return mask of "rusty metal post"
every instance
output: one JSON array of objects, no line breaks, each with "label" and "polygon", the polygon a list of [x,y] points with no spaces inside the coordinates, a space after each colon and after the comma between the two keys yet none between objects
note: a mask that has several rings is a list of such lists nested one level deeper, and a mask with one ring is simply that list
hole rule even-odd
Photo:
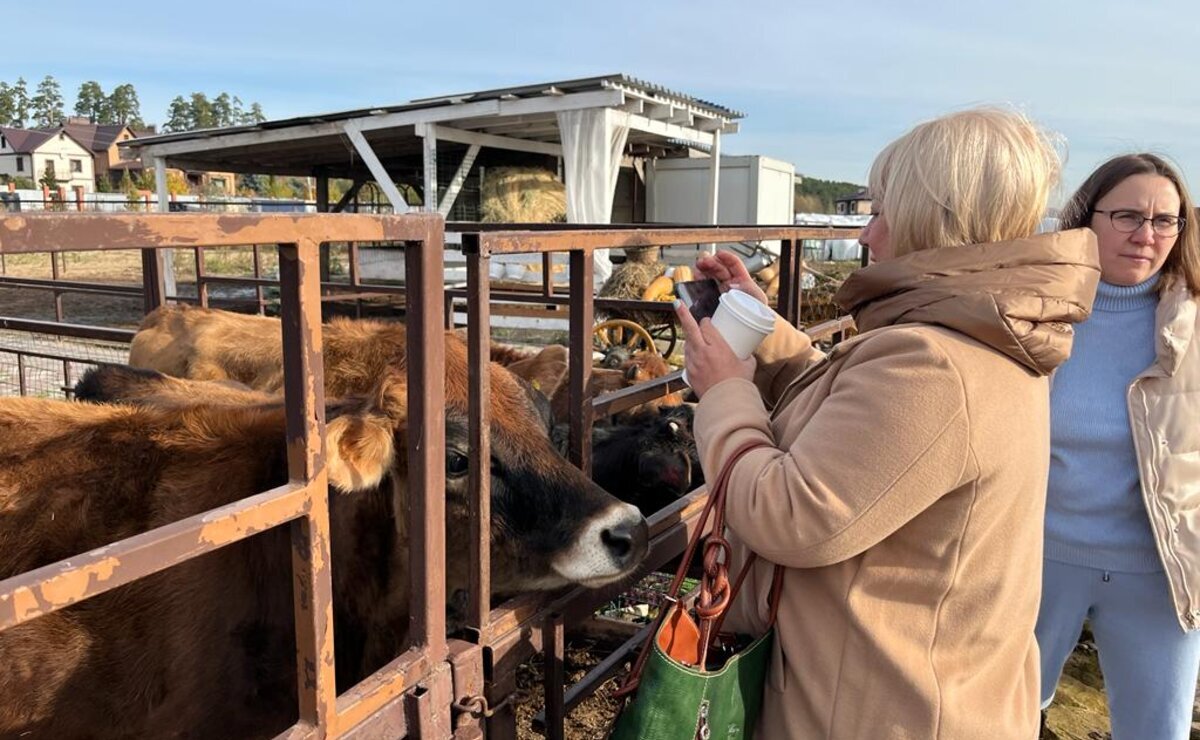
[{"label": "rusty metal post", "polygon": [[204,249],[197,247],[194,251],[195,266],[196,286],[198,302],[201,307],[206,308],[209,306],[208,299],[208,288],[206,278],[206,255]]},{"label": "rusty metal post", "polygon": [[444,288],[443,237],[439,223],[437,228],[429,228],[424,242],[407,242],[405,246],[407,334],[408,401],[407,450],[410,511],[411,634],[413,645],[426,648],[431,661],[441,661],[446,654],[445,511],[445,410],[443,317],[441,296]]},{"label": "rusty metal post", "polygon": [[[461,640],[450,640],[448,661],[451,667],[453,698],[456,705],[484,695],[483,649],[481,646]],[[454,740],[483,740],[484,716],[461,711],[453,721]]]},{"label": "rusty metal post", "polygon": [[166,303],[166,291],[164,273],[165,269],[163,256],[159,249],[142,249],[144,312],[147,314]]},{"label": "rusty metal post", "polygon": [[[360,254],[357,242],[350,242],[347,247],[348,255],[348,270],[349,282],[356,294],[360,294],[361,290],[359,258]],[[361,318],[362,312],[362,302],[361,297],[355,297],[355,312],[356,318]]]},{"label": "rusty metal post", "polygon": [[470,240],[474,249],[467,250],[467,314],[469,384],[470,506],[470,542],[467,622],[470,627],[482,632],[488,624],[490,604],[490,459],[490,433],[487,416],[490,409],[490,309],[489,256],[478,254],[478,234],[463,234],[464,248]]},{"label": "rusty metal post", "polygon": [[543,288],[543,295],[550,296],[554,295],[553,272],[553,252],[547,252],[542,254]]},{"label": "rusty metal post", "polygon": [[797,241],[793,239],[785,239],[781,241],[780,274],[780,289],[777,308],[779,314],[792,325],[799,325],[799,313],[797,301],[798,283],[802,276],[799,267],[799,251]]},{"label": "rusty metal post", "polygon": [[[260,246],[256,244],[252,245],[253,267],[253,275],[256,280],[261,278],[261,255]],[[255,288],[257,311],[259,315],[265,315],[265,304],[263,288],[261,284],[256,284]]]},{"label": "rusty metal post", "polygon": [[563,740],[565,731],[564,725],[566,712],[564,701],[565,679],[565,647],[563,618],[561,614],[555,613],[548,616],[543,626],[544,684],[546,737],[550,740]]},{"label": "rusty metal post", "polygon": [[[56,321],[61,323],[64,319],[62,299],[62,293],[54,289],[53,294]],[[61,277],[59,263],[58,259],[59,255],[55,252],[50,252],[52,278],[56,283]]]},{"label": "rusty metal post", "polygon": [[410,730],[416,730],[408,734],[424,740],[450,738],[452,729],[451,706],[454,700],[451,669],[448,663],[441,663],[411,692],[405,695],[405,706]]},{"label": "rusty metal post", "polygon": [[27,395],[27,386],[24,359],[24,355],[19,352],[16,354],[17,360],[19,395],[23,397]]},{"label": "rusty metal post", "polygon": [[335,712],[336,693],[334,668],[329,506],[324,454],[324,389],[319,286],[317,268],[317,243],[308,240],[279,246],[279,257],[288,462],[289,478],[294,482],[307,482],[308,513],[292,523],[293,561],[299,704],[301,721],[323,730],[329,728]]},{"label": "rusty metal post", "polygon": [[585,473],[590,475],[591,465],[590,453],[593,416],[590,388],[592,364],[593,287],[594,263],[590,252],[578,249],[570,251],[569,265],[570,273],[569,397],[571,413],[569,432],[568,458]]}]

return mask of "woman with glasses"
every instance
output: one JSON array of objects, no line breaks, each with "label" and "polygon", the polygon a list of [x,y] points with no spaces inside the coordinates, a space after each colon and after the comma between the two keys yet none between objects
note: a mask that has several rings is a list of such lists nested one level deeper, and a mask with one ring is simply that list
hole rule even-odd
[{"label": "woman with glasses", "polygon": [[1043,707],[1049,705],[1065,661],[1077,641],[1084,619],[1090,621],[1105,682],[1115,740],[1171,740],[1189,737],[1200,657],[1200,502],[1200,337],[1197,306],[1200,293],[1200,247],[1192,202],[1178,173],[1164,160],[1149,153],[1112,158],[1095,171],[1071,198],[1062,216],[1062,229],[1089,227],[1097,233],[1102,277],[1090,319],[1077,327],[1073,353],[1053,377],[1051,397],[1051,459],[1045,529],[1042,602],[1036,629],[1041,654]]}]

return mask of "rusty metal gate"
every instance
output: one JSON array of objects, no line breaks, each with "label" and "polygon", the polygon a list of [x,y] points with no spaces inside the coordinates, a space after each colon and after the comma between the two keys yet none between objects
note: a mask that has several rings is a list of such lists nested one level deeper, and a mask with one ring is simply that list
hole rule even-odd
[{"label": "rusty metal gate", "polygon": [[[55,292],[57,322],[0,317],[0,328],[127,343],[134,332],[66,323],[58,297],[65,291],[115,291],[144,296],[145,311],[172,299],[208,304],[206,285],[224,283],[254,286],[253,306],[263,312],[263,288],[278,286],[283,327],[289,473],[288,485],[117,543],[113,546],[0,582],[0,631],[287,522],[293,528],[296,610],[300,720],[286,736],[425,737],[516,737],[516,667],[539,649],[545,656],[546,709],[539,719],[547,737],[562,737],[565,714],[617,670],[637,640],[631,640],[574,687],[565,687],[563,664],[564,632],[619,593],[620,587],[523,596],[492,608],[490,596],[490,523],[488,407],[489,327],[493,300],[533,303],[565,310],[570,326],[570,460],[588,471],[592,421],[684,388],[679,372],[593,400],[587,394],[593,309],[603,305],[663,310],[665,306],[592,298],[592,253],[594,249],[782,240],[780,313],[794,324],[800,317],[800,240],[853,237],[857,231],[790,227],[550,228],[519,230],[491,225],[458,225],[468,263],[466,289],[443,289],[443,224],[437,216],[144,214],[7,216],[0,221],[0,255],[39,252],[142,249],[143,289],[54,280],[19,284]],[[409,435],[410,472],[419,492],[411,512],[413,643],[403,655],[339,697],[334,689],[327,488],[323,447],[324,407],[320,301],[381,294],[403,296],[408,328],[410,419],[419,417],[421,433]],[[466,640],[445,636],[444,421],[442,326],[450,326],[455,300],[465,302],[468,333],[471,537]],[[504,253],[542,253],[544,267],[556,251],[569,254],[569,293],[555,295],[547,268],[540,296],[490,292],[489,258]],[[641,572],[652,571],[682,553],[705,499],[700,489],[650,518],[651,545]],[[402,243],[407,277],[403,288],[363,284],[358,277],[358,243]],[[196,297],[166,296],[161,255],[163,247],[195,251]],[[255,276],[250,278],[207,276],[204,250],[234,245],[254,248]],[[320,253],[331,242],[349,246],[350,281],[335,284],[319,278]],[[257,245],[279,245],[279,280],[262,277]],[[853,325],[847,318],[808,329],[815,339],[837,342]],[[220,537],[201,538],[201,521],[222,523]],[[65,394],[71,385],[72,359],[50,356],[63,362]]]}]

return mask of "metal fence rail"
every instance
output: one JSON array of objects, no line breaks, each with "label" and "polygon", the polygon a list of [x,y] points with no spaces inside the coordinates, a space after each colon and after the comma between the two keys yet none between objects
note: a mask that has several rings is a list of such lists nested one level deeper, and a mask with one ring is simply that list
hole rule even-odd
[{"label": "metal fence rail", "polygon": [[[307,586],[296,593],[299,676],[315,665],[314,681],[301,685],[301,720],[287,736],[437,736],[510,738],[516,736],[516,666],[540,649],[547,658],[545,733],[562,738],[565,713],[598,686],[615,662],[609,659],[568,692],[562,670],[565,631],[589,618],[596,608],[619,594],[623,587],[526,595],[491,608],[488,383],[492,303],[503,302],[562,310],[569,322],[570,459],[588,472],[592,421],[684,388],[679,372],[595,399],[588,394],[593,316],[596,308],[671,312],[670,304],[593,298],[591,253],[594,249],[781,240],[780,314],[795,324],[801,315],[801,240],[854,237],[856,230],[795,227],[586,227],[455,224],[467,262],[466,287],[444,289],[442,221],[430,216],[140,214],[126,215],[66,214],[4,217],[0,231],[0,255],[55,250],[143,249],[143,285],[139,287],[24,280],[21,286],[56,292],[112,290],[142,300],[147,311],[170,299],[209,305],[211,286],[241,286],[255,289],[242,305],[262,313],[276,291],[283,321],[291,483],[210,513],[217,516],[252,515],[260,528],[289,523],[295,531],[294,576]],[[410,512],[414,646],[383,669],[339,697],[333,695],[331,626],[322,615],[331,598],[328,564],[328,516],[324,467],[320,303],[383,294],[402,304],[408,325],[409,419],[421,419],[420,433],[409,432],[410,490],[421,492]],[[467,315],[471,516],[467,641],[445,639],[443,361],[440,333],[458,305]],[[126,566],[84,598],[199,555],[193,521],[185,520],[114,545]],[[700,489],[650,518],[650,550],[641,571],[654,571],[682,553],[707,495]],[[60,576],[96,565],[86,555],[0,583],[0,629],[43,612],[17,612],[15,605]],[[492,292],[488,275],[492,255],[541,252],[544,267],[541,293]],[[363,282],[358,264],[359,243],[403,243],[407,282],[401,286]],[[127,344],[132,331],[65,323],[60,309],[56,323],[0,317],[0,329]],[[196,296],[167,296],[161,248],[194,250]],[[209,275],[205,250],[234,244],[252,248],[253,277]],[[324,268],[330,243],[347,244],[348,280],[332,281]],[[810,328],[814,340],[836,344],[854,327],[847,318]],[[567,252],[570,267],[568,292],[555,293],[549,268],[553,253]],[[279,245],[279,278],[264,275],[260,245]],[[79,358],[63,351],[64,389]],[[481,713],[477,697],[484,696],[489,710]]]},{"label": "metal fence rail", "polygon": [[[493,254],[543,253],[543,265],[548,267],[552,253],[566,252],[569,256],[569,384],[570,410],[568,457],[585,472],[590,471],[591,428],[597,414],[610,414],[684,387],[677,372],[643,386],[593,399],[588,392],[591,369],[591,330],[595,305],[591,252],[596,249],[781,240],[781,285],[788,286],[779,297],[779,313],[795,325],[800,315],[801,240],[846,237],[847,230],[786,227],[705,227],[569,229],[559,230],[483,231],[462,234],[463,251],[468,262],[466,295],[472,373],[469,382],[472,470],[491,457],[484,415],[490,392],[487,374],[473,371],[488,357],[491,294],[488,277]],[[488,476],[471,477],[471,568],[466,621],[478,642],[486,647],[489,702],[501,706],[515,691],[515,666],[540,649],[546,668],[545,732],[549,738],[562,738],[567,706],[563,674],[564,626],[578,624],[625,588],[621,585],[596,590],[577,588],[557,596],[528,595],[491,609],[487,559],[491,536],[487,526],[490,497]],[[701,489],[650,518],[650,550],[640,572],[653,571],[682,553],[707,495]],[[515,712],[507,705],[488,720],[488,737],[511,738],[516,736]],[[831,338],[840,338],[850,327],[840,322],[822,329]],[[571,695],[572,706],[598,684],[594,679]],[[543,269],[544,295],[530,300],[541,301],[552,294],[549,269]]]},{"label": "metal fence rail", "polygon": [[[450,725],[450,702],[434,703],[432,699],[447,691],[450,674],[444,617],[443,386],[443,345],[429,339],[441,333],[442,228],[438,217],[142,215],[69,215],[0,217],[0,254],[15,254],[54,250],[144,249],[147,308],[162,303],[160,247],[210,247],[265,243],[279,244],[289,484],[0,582],[0,631],[74,604],[272,527],[288,524],[293,530],[293,569],[296,624],[299,721],[285,734],[289,737],[337,736],[373,726],[364,722],[403,724],[423,736]],[[328,496],[324,441],[324,404],[317,246],[324,241],[405,242],[410,287],[422,300],[409,308],[409,481],[415,493],[410,513],[412,578],[412,645],[406,653],[340,698],[334,686]],[[399,705],[406,711],[399,717],[388,709]],[[56,589],[63,582],[87,586]]]}]

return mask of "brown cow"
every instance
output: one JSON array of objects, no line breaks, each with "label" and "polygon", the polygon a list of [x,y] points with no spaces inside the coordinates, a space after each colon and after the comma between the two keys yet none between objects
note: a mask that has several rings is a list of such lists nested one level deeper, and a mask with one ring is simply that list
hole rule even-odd
[{"label": "brown cow", "polygon": [[[53,737],[269,736],[279,732],[296,717],[290,535],[280,527],[0,634],[0,736],[31,735]],[[287,482],[284,406],[225,384],[217,401],[187,403],[187,388],[146,373],[106,367],[82,390],[133,399],[133,405],[88,404],[32,399],[0,399],[0,579],[238,500]],[[408,625],[405,434],[407,389],[402,371],[382,371],[372,393],[327,404],[327,450],[331,487],[331,539],[339,686],[341,690],[400,651]],[[604,493],[554,452],[524,392],[509,373],[492,365],[492,579],[497,592],[507,594],[574,583],[598,586],[627,576],[646,552],[646,525],[637,512]],[[465,346],[447,338],[446,483],[448,552],[465,551],[467,534]],[[163,403],[136,381],[166,390]],[[464,579],[461,565],[447,580]]]},{"label": "brown cow", "polygon": [[[550,345],[534,355],[519,359],[507,365],[509,370],[528,381],[549,398],[554,418],[559,421],[567,418],[570,408],[568,376],[569,370],[569,349],[561,345]],[[613,367],[592,367],[589,387],[593,397],[618,390],[668,374],[671,370],[661,356],[653,352],[642,352],[627,357]],[[639,405],[625,412],[634,413],[681,405],[683,401],[682,394],[675,392]]]}]

